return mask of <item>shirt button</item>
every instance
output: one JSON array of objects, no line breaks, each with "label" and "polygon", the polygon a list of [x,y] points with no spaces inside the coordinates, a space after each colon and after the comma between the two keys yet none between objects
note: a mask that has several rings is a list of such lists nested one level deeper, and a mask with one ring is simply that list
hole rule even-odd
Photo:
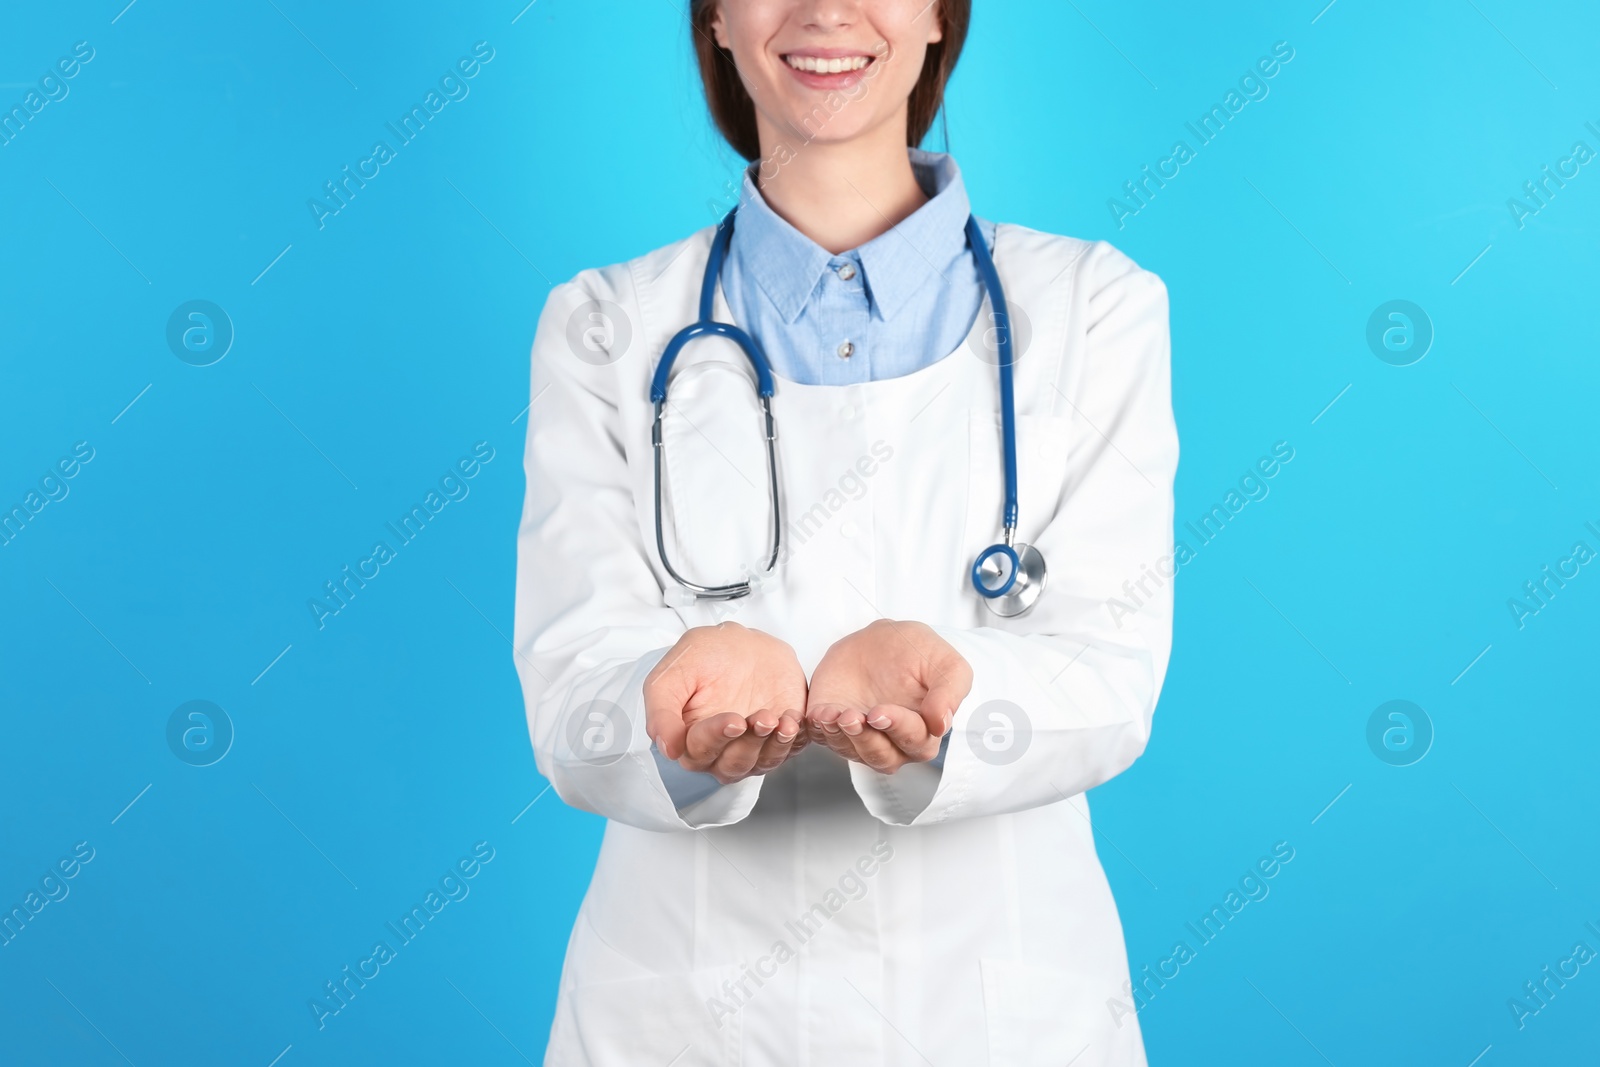
[{"label": "shirt button", "polygon": [[852,520],[847,520],[840,525],[840,532],[842,536],[849,539],[853,539],[857,537],[859,533],[859,528]]},{"label": "shirt button", "polygon": [[849,341],[845,341],[839,347],[837,351],[840,358],[847,359],[851,357],[854,351],[854,345]]},{"label": "shirt button", "polygon": [[846,263],[838,269],[837,274],[840,279],[846,281],[852,280],[856,275],[857,271],[853,264]]}]

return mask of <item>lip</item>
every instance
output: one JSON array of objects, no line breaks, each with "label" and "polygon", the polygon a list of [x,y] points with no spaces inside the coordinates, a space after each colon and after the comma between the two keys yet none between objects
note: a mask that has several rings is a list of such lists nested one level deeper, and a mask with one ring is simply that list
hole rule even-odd
[{"label": "lip", "polygon": [[[809,88],[825,91],[847,89],[860,82],[869,71],[873,71],[875,66],[883,57],[869,51],[849,48],[805,48],[780,53],[779,60],[783,67],[801,84]],[[799,70],[790,65],[787,59],[791,56],[824,59],[838,59],[864,57],[870,61],[859,70],[828,74]]]}]

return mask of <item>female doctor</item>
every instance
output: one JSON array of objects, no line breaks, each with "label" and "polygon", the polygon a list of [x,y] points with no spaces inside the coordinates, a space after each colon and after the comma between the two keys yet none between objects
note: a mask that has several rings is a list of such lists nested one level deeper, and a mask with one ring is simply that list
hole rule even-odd
[{"label": "female doctor", "polygon": [[1168,309],[1164,284],[1112,246],[974,218],[954,159],[920,150],[966,36],[969,0],[693,0],[690,26],[713,119],[749,165],[738,207],[719,224],[628,262],[582,272],[550,293],[533,342],[525,510],[520,523],[514,645],[538,767],[566,802],[608,818],[598,864],[569,940],[546,1063],[560,1065],[1132,1065],[1145,1063],[1118,915],[1095,851],[1085,792],[1127,768],[1145,747],[1170,652],[1173,480],[1179,451],[1170,402]]}]

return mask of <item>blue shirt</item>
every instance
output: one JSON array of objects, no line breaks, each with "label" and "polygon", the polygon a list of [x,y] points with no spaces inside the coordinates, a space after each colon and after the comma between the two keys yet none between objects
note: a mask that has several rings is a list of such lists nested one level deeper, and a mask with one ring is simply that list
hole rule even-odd
[{"label": "blue shirt", "polygon": [[[756,163],[747,169],[722,284],[733,318],[758,340],[775,373],[792,381],[815,385],[845,385],[898,377],[919,370],[954,352],[966,338],[982,306],[984,292],[977,264],[966,244],[965,226],[971,209],[958,166],[949,154],[907,149],[915,176],[930,200],[898,225],[855,249],[833,256],[769,208],[752,177]],[[988,248],[993,246],[994,224],[978,220]]]},{"label": "blue shirt", "polygon": [[[766,203],[752,177],[758,162],[746,169],[741,200],[721,281],[733,318],[757,339],[777,376],[808,385],[845,385],[904,376],[956,352],[968,335],[984,303],[984,286],[964,231],[971,207],[957,166],[951,155],[907,148],[914,174],[930,200],[899,224],[860,247],[834,256],[780,217]],[[652,748],[670,796],[679,809],[708,796],[721,786],[711,774],[689,772]],[[994,223],[977,220],[988,249],[994,248]],[[941,768],[951,737],[947,735],[931,765]]]}]

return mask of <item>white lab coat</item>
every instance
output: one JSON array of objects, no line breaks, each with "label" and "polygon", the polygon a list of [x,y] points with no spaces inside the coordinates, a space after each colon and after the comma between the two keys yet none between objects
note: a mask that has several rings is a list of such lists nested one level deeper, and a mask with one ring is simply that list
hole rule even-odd
[{"label": "white lab coat", "polygon": [[[598,864],[570,937],[546,1063],[568,1067],[951,1065],[1143,1065],[1119,917],[1097,856],[1084,792],[1127,768],[1144,749],[1170,654],[1176,432],[1170,402],[1168,307],[1164,283],[1112,246],[1000,224],[994,253],[1018,330],[1016,381],[1020,539],[1038,545],[1049,565],[1048,588],[1029,615],[1005,621],[986,612],[967,580],[974,554],[1000,537],[1003,487],[997,380],[987,303],[963,348],[907,376],[842,387],[778,381],[774,405],[785,534],[784,562],[771,586],[740,602],[667,607],[668,577],[655,552],[649,379],[669,337],[695,317],[712,227],[627,263],[583,272],[551,291],[534,340],[526,457],[527,499],[519,535],[514,644],[538,766],[565,802],[608,818]],[[668,797],[644,731],[641,681],[686,628],[731,618],[791,643],[808,677],[831,642],[881,617],[927,622],[969,661],[976,681],[956,716],[944,769],[914,764],[888,777],[815,745],[772,774],[726,787],[679,812]],[[729,341],[695,341],[674,366],[667,423],[668,548],[679,571],[700,582],[734,580],[768,545],[766,464],[748,362]],[[731,321],[719,288],[716,317]]]}]

